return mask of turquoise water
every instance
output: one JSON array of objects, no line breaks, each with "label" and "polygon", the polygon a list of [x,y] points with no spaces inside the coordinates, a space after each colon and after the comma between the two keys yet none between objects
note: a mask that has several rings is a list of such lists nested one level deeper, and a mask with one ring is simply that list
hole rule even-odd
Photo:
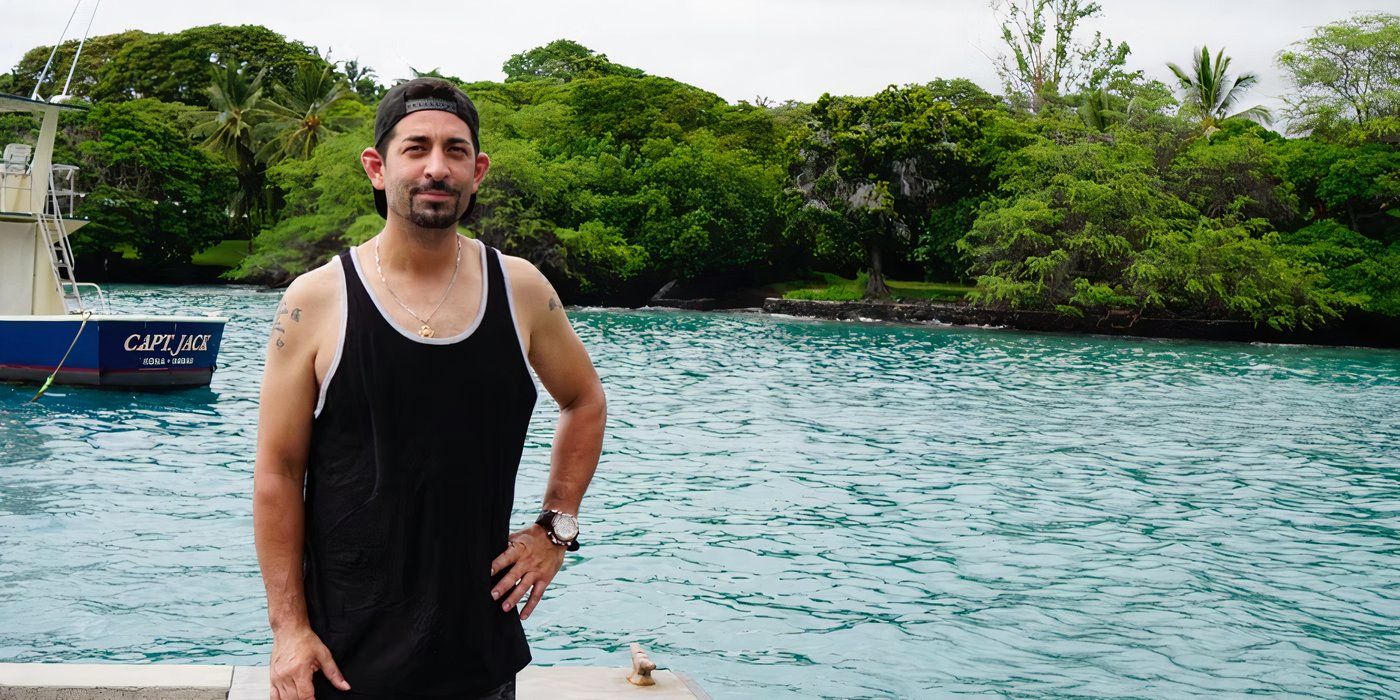
[{"label": "turquoise water", "polygon": [[[583,506],[584,546],[568,563],[526,626],[537,664],[627,665],[627,643],[640,641],[661,666],[688,672],[717,698],[944,696],[958,694],[1177,696],[1197,694],[1347,697],[1393,695],[1400,679],[1400,352],[1048,335],[991,330],[820,322],[746,314],[577,309],[570,313],[608,388],[610,412],[604,457]],[[25,405],[34,388],[0,385],[0,661],[80,660],[263,663],[270,647],[251,531],[251,478],[261,354],[278,295],[249,288],[114,287],[118,307],[230,315],[219,371],[210,388],[155,395],[56,387],[37,405]],[[528,523],[543,490],[556,408],[543,391],[521,468],[515,523]]]}]

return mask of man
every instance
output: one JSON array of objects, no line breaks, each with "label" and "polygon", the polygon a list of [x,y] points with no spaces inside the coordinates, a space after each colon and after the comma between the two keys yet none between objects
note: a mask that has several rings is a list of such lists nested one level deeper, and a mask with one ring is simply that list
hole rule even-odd
[{"label": "man", "polygon": [[[465,94],[446,81],[420,78],[392,88],[377,109],[374,146],[360,155],[386,226],[375,237],[296,279],[284,294],[270,336],[261,398],[254,490],[254,528],[274,639],[270,671],[273,700],[321,697],[391,697],[514,698],[514,675],[531,661],[522,626],[561,567],[567,550],[578,549],[576,513],[599,459],[606,409],[604,392],[587,352],[573,331],[549,282],[530,263],[458,234],[457,225],[472,209],[490,161],[480,150],[477,112]],[[530,368],[561,407],[540,520],[509,533],[516,472],[537,394]]]}]

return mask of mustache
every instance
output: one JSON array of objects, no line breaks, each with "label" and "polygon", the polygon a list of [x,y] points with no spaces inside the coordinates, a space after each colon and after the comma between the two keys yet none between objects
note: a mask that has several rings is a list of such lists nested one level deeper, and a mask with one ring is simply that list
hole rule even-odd
[{"label": "mustache", "polygon": [[461,191],[460,189],[449,187],[446,182],[440,181],[433,181],[426,185],[416,186],[411,187],[409,190],[411,196],[424,192],[435,192],[451,194],[460,197]]}]

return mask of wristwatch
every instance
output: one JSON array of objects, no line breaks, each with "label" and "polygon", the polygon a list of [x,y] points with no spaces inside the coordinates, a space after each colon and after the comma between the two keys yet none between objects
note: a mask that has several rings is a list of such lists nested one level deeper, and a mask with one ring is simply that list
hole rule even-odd
[{"label": "wristwatch", "polygon": [[567,551],[576,551],[579,547],[577,540],[579,529],[576,516],[551,509],[545,509],[536,521],[546,532],[553,544],[566,546]]}]

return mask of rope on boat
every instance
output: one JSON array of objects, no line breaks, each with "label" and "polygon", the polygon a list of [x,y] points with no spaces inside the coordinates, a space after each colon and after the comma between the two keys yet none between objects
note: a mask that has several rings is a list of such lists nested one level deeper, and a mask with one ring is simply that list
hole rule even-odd
[{"label": "rope on boat", "polygon": [[61,368],[68,358],[76,344],[92,314],[91,310],[87,310],[83,311],[83,318],[78,330],[64,355],[53,372],[47,378],[37,393],[31,398],[29,402],[35,402],[49,389]]}]

